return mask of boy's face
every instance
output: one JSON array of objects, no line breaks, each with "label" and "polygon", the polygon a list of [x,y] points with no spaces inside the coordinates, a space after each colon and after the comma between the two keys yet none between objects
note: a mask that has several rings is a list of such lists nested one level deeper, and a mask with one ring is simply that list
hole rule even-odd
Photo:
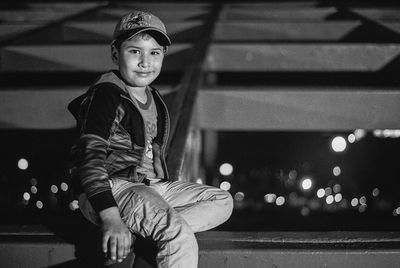
[{"label": "boy's face", "polygon": [[119,70],[123,78],[130,86],[137,87],[145,87],[153,82],[157,78],[160,73],[164,56],[164,48],[158,44],[156,40],[148,34],[144,36],[135,38],[131,40],[127,40],[122,43],[119,51],[113,46],[113,55],[116,53],[117,57],[113,56],[113,61],[119,66]]}]

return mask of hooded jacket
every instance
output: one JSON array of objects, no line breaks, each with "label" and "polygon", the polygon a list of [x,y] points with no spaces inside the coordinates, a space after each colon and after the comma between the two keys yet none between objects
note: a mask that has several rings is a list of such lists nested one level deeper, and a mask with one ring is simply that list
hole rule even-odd
[{"label": "hooded jacket", "polygon": [[[93,208],[98,212],[109,207],[117,206],[112,194],[109,179],[117,178],[135,182],[142,182],[144,177],[137,173],[136,169],[143,161],[145,150],[145,133],[144,120],[136,106],[130,97],[125,84],[117,70],[102,74],[86,93],[73,100],[67,107],[77,120],[77,126],[78,136],[71,150],[71,154],[73,161],[71,172],[72,179],[79,186],[78,192],[85,192]],[[165,150],[169,133],[170,122],[167,108],[158,91],[154,87],[149,87],[157,108],[157,135],[153,141],[154,168],[158,178],[169,179],[165,161]]]}]

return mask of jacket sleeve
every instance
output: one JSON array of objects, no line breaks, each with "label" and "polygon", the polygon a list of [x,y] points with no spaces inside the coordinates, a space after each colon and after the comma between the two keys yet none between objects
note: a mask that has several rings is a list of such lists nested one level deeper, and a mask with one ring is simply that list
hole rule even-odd
[{"label": "jacket sleeve", "polygon": [[80,134],[73,150],[75,161],[76,173],[81,183],[83,189],[87,195],[90,202],[96,212],[117,205],[112,194],[110,185],[108,180],[109,176],[105,167],[105,162],[107,155],[107,149],[109,146],[109,138],[111,134],[116,116],[116,111],[119,104],[119,91],[114,84],[100,84],[90,90],[85,100],[82,105],[80,120]]}]

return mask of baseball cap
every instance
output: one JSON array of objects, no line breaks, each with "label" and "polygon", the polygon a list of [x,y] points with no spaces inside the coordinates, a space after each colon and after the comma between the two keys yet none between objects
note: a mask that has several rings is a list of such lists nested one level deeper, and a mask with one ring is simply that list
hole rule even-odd
[{"label": "baseball cap", "polygon": [[137,34],[141,32],[151,32],[152,37],[155,38],[158,43],[163,46],[167,46],[171,45],[171,41],[167,34],[165,25],[158,17],[148,12],[136,10],[132,12],[125,15],[120,19],[115,28],[113,35],[113,40],[126,40]]}]

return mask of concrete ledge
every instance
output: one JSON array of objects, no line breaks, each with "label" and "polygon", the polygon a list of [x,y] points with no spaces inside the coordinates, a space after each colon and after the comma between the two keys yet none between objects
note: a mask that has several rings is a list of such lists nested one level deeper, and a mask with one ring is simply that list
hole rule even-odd
[{"label": "concrete ledge", "polygon": [[[394,232],[289,232],[228,232],[211,231],[196,234],[200,250],[199,267],[241,267],[256,268],[267,267],[396,267],[400,260],[400,232]],[[0,226],[0,261],[3,267],[83,267],[76,256],[76,248],[73,242],[67,242],[62,238],[57,236],[44,226]],[[153,267],[144,261],[136,263],[133,267]],[[117,267],[126,267],[127,263],[122,263]]]}]

